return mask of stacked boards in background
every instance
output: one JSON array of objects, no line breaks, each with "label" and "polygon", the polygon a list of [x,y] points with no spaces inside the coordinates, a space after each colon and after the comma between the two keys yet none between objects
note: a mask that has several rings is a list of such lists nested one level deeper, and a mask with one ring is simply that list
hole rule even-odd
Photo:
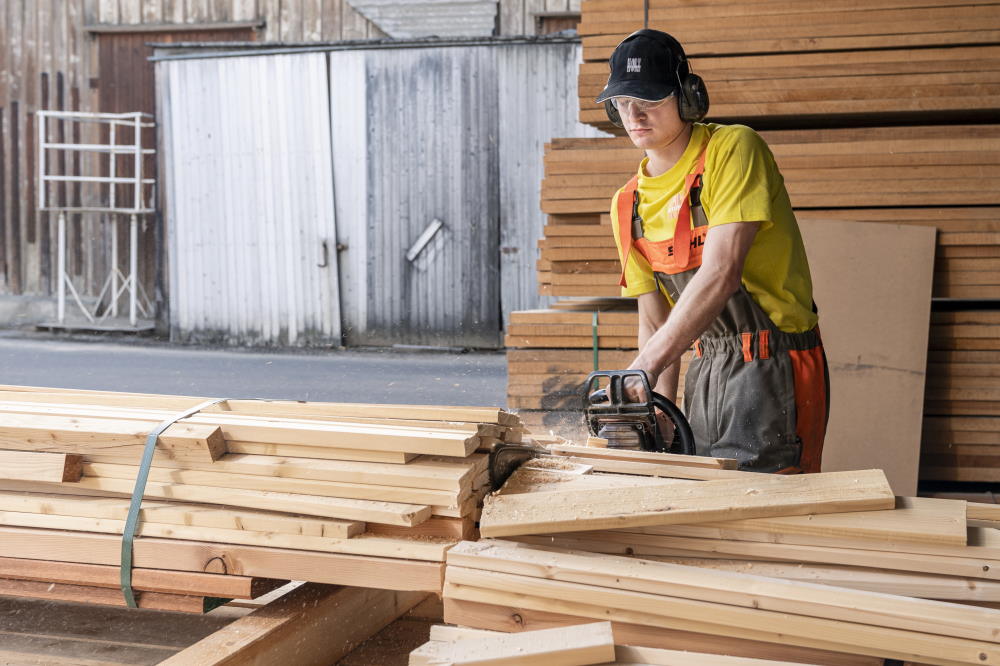
[{"label": "stacked boards in background", "polygon": [[[706,79],[712,101],[708,122],[744,123],[762,131],[782,171],[797,217],[804,222],[835,220],[928,226],[938,230],[932,297],[937,311],[1000,310],[1000,126],[994,123],[1000,108],[1000,2],[881,0],[869,3],[764,0],[751,6],[726,0],[710,1],[651,0],[649,27],[668,30],[684,44],[696,71]],[[563,298],[617,299],[619,270],[608,213],[612,195],[635,171],[642,155],[625,137],[601,139],[554,139],[547,147],[541,205],[549,220],[539,246],[540,292]],[[940,349],[932,329],[924,446],[936,452],[922,464],[929,480],[997,480],[970,461],[988,452],[966,448],[985,439],[1000,446],[1000,437],[988,417],[994,416],[988,368],[978,368],[973,382],[969,363],[984,361],[997,346],[996,328],[979,327],[972,347]],[[642,1],[584,0],[580,30],[585,48],[579,87],[582,121],[620,135],[593,100],[607,79],[607,58],[621,39],[644,25]],[[511,406],[518,404],[517,384],[510,385]],[[931,433],[950,435],[942,442]],[[964,462],[957,460],[959,441]]]},{"label": "stacked boards in background", "polygon": [[1000,308],[991,310],[935,312],[932,317],[921,465],[921,478],[935,481],[1000,482]]},{"label": "stacked boards in background", "polygon": [[[206,597],[253,597],[273,587],[272,580],[295,580],[373,588],[438,592],[446,550],[463,538],[474,538],[478,510],[488,487],[485,452],[496,442],[520,442],[523,430],[515,416],[497,408],[414,406],[227,400],[175,422],[159,436],[134,544],[135,584],[141,606],[202,612]],[[117,578],[123,528],[146,437],[155,427],[202,403],[204,399],[0,386],[0,594],[122,604]]]},{"label": "stacked boards in background", "polygon": [[[678,0],[650,0],[649,27],[668,31],[683,44],[696,72],[706,80],[712,103],[711,118],[723,122],[739,122],[758,127],[831,126],[848,123],[869,125],[908,122],[994,118],[1000,103],[1000,3],[956,0],[875,0],[866,3],[808,0],[793,3],[771,0],[749,4],[730,0],[691,3]],[[584,57],[579,78],[581,121],[610,131],[614,128],[593,101],[607,81],[609,56],[623,37],[643,26],[644,4],[638,0],[583,0],[579,32],[583,39]]]}]

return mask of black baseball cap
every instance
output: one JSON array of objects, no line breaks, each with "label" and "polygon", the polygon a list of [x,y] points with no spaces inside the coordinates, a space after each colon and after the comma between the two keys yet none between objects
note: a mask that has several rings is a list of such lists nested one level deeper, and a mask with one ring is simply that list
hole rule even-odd
[{"label": "black baseball cap", "polygon": [[611,73],[605,88],[594,102],[601,103],[615,96],[626,96],[648,101],[656,101],[666,98],[678,91],[680,78],[687,74],[688,68],[683,49],[677,40],[668,34],[657,30],[643,29],[632,34],[617,46],[609,61]]}]

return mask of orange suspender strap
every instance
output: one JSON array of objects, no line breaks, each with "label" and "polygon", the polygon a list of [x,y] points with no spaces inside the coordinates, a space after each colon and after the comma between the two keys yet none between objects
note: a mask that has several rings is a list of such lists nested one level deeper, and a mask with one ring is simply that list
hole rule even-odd
[{"label": "orange suspender strap", "polygon": [[758,348],[758,357],[761,359],[769,359],[770,354],[769,351],[769,330],[759,331]]},{"label": "orange suspender strap", "polygon": [[694,348],[696,357],[701,358],[703,354],[701,340],[697,339],[694,344]]},{"label": "orange suspender strap", "polygon": [[675,265],[686,267],[689,261],[691,237],[690,206],[690,192],[694,185],[701,180],[701,176],[704,171],[707,152],[707,147],[700,155],[695,171],[685,177],[685,186],[675,225],[673,242]]},{"label": "orange suspender strap", "polygon": [[753,359],[751,348],[752,340],[752,333],[746,332],[741,334],[743,360],[750,363]]},{"label": "orange suspender strap", "polygon": [[617,203],[619,244],[621,249],[621,260],[622,270],[619,282],[620,286],[627,287],[626,268],[630,255],[633,243],[632,230],[632,218],[638,180],[638,176],[633,176],[619,194]]}]

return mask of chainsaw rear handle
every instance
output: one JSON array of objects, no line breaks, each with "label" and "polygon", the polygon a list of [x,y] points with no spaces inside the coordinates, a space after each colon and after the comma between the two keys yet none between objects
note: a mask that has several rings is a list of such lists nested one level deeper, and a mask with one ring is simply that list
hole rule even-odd
[{"label": "chainsaw rear handle", "polygon": [[[592,387],[595,380],[603,377],[608,379],[608,388],[593,391],[589,397],[590,404],[607,403],[611,406],[620,406],[641,407],[650,405],[662,411],[674,424],[676,438],[684,455],[696,455],[694,436],[689,423],[681,410],[671,401],[664,396],[653,391],[646,372],[639,369],[618,371],[595,371],[587,377],[587,386]],[[624,389],[625,379],[632,376],[639,378],[649,399],[645,402],[632,401],[627,399]],[[655,419],[655,412],[650,408],[650,414],[653,418],[653,425],[659,436],[659,427]]]}]

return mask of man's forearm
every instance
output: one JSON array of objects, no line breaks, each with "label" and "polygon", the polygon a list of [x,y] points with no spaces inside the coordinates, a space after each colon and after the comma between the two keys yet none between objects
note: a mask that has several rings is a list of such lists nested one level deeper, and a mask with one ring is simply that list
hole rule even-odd
[{"label": "man's forearm", "polygon": [[[641,295],[638,300],[639,310],[638,346],[641,351],[651,337],[664,325],[670,315],[670,307],[664,297],[658,290],[650,293]],[[674,363],[669,366],[660,374],[659,378],[651,377],[653,384],[652,389],[675,403],[678,384],[680,364]]]},{"label": "man's forearm", "polygon": [[719,314],[734,291],[732,278],[701,270],[692,279],[665,322],[646,342],[631,367],[645,370],[652,377],[656,377],[657,387],[663,375],[673,375],[673,393],[676,393],[677,372],[665,372],[668,367],[678,364],[681,356],[709,326]]}]

